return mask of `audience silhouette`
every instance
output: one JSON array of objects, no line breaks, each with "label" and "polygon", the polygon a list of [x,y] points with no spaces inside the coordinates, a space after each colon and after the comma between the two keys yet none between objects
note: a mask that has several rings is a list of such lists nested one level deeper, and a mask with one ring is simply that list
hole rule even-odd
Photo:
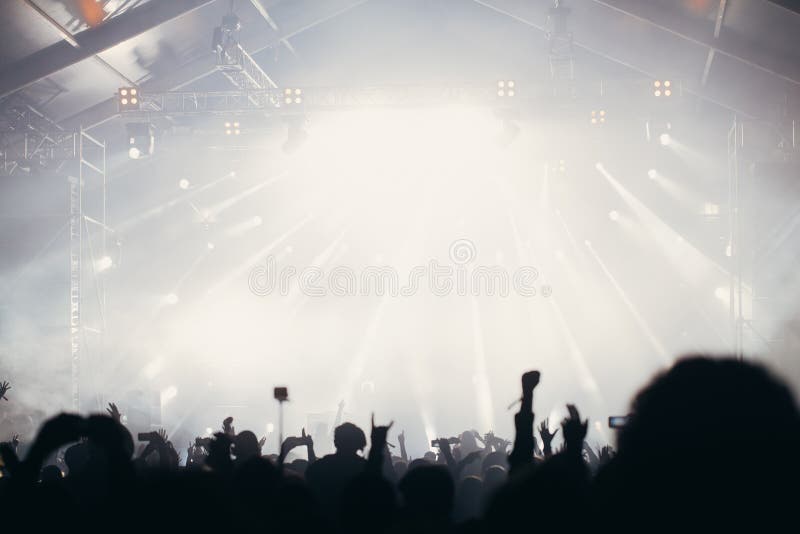
[{"label": "audience silhouette", "polygon": [[[138,434],[145,447],[134,457],[134,440],[115,404],[110,404],[106,415],[59,414],[44,423],[32,443],[22,444],[16,436],[0,445],[0,495],[6,527],[38,531],[147,531],[256,530],[270,532],[412,533],[546,531],[735,531],[754,530],[794,531],[797,484],[800,475],[800,413],[789,389],[760,364],[693,354],[652,379],[633,399],[626,425],[618,431],[616,450],[607,445],[596,451],[585,443],[588,426],[576,406],[567,405],[568,416],[552,431],[546,418],[535,426],[534,392],[542,377],[534,370],[521,376],[521,405],[514,418],[514,446],[490,432],[484,435],[469,429],[456,438],[435,440],[437,451],[420,458],[409,458],[403,431],[397,435],[400,456],[392,456],[387,439],[392,425],[372,425],[368,442],[364,431],[348,421],[337,425],[333,437],[335,453],[316,459],[311,435],[286,437],[277,457],[262,456],[263,441],[248,429],[236,433],[232,418],[225,419],[220,432],[189,445],[184,462],[164,431]],[[307,459],[285,462],[295,447],[306,447]],[[1,382],[0,398],[6,398],[11,385]],[[559,434],[564,444],[556,451],[552,444]],[[538,430],[541,450],[533,431]]]}]

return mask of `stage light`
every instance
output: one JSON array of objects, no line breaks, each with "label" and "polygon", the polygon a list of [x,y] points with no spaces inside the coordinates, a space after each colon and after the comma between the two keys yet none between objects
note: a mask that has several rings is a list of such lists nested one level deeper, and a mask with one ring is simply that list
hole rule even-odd
[{"label": "stage light", "polygon": [[239,135],[241,132],[240,125],[240,121],[224,121],[224,127],[226,135]]},{"label": "stage light", "polygon": [[270,433],[274,432],[274,424],[272,423],[267,423],[266,428],[267,433]]},{"label": "stage light", "polygon": [[129,142],[129,157],[132,159],[139,159],[153,155],[155,139],[153,126],[148,123],[129,123],[125,125]]},{"label": "stage light", "polygon": [[259,216],[254,216],[252,220],[252,224],[255,226],[260,226],[263,222],[262,218]]},{"label": "stage light", "polygon": [[662,95],[669,98],[672,94],[672,82],[669,80],[660,81],[662,80],[655,80],[653,83],[653,95],[656,97],[661,97]]},{"label": "stage light", "polygon": [[284,103],[288,105],[295,104],[295,105],[303,103],[303,93],[302,89],[298,88],[284,88]]},{"label": "stage light", "polygon": [[609,218],[610,220],[615,222],[619,220],[620,216],[618,212],[615,210],[613,210],[609,212]]},{"label": "stage light", "polygon": [[659,141],[662,146],[669,146],[672,141],[670,134],[666,133],[662,133],[659,137]]},{"label": "stage light", "polygon": [[124,87],[118,89],[118,112],[137,111],[140,109],[140,104],[139,93],[137,89],[133,87]]},{"label": "stage light", "polygon": [[177,304],[179,300],[179,297],[174,293],[168,293],[163,299],[164,304],[173,305]]},{"label": "stage light", "polygon": [[212,435],[213,433],[213,429],[209,427],[208,426],[205,430],[205,434],[208,436]]},{"label": "stage light", "polygon": [[732,248],[731,244],[727,244],[725,250],[725,256],[727,257],[731,257],[732,255]]},{"label": "stage light", "polygon": [[179,188],[183,190],[187,190],[189,188],[190,184],[189,180],[188,180],[184,178],[179,181]]},{"label": "stage light", "polygon": [[591,124],[604,124],[606,120],[606,111],[602,109],[600,110],[591,110],[591,116],[590,120]]},{"label": "stage light", "polygon": [[730,289],[727,287],[717,287],[714,292],[715,297],[720,300],[725,301],[729,300],[730,293]]},{"label": "stage light", "polygon": [[113,266],[113,260],[108,256],[104,256],[100,258],[95,262],[95,271],[99,273],[107,270]]},{"label": "stage light", "polygon": [[210,250],[214,250],[215,248],[215,244],[212,242],[208,242],[207,245],[207,249]]},{"label": "stage light", "polygon": [[501,80],[497,82],[497,96],[502,97],[515,97],[516,85],[514,80]]},{"label": "stage light", "polygon": [[710,202],[706,202],[703,206],[703,214],[707,216],[718,216],[720,212],[720,208],[718,204]]},{"label": "stage light", "polygon": [[656,170],[654,169],[649,169],[647,172],[648,177],[651,179],[656,179],[658,174]]}]

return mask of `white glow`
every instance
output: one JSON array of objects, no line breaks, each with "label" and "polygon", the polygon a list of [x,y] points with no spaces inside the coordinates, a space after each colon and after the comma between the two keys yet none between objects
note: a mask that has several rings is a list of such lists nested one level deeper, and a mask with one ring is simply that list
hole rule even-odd
[{"label": "white glow", "polygon": [[615,210],[611,210],[609,213],[609,218],[610,220],[615,222],[619,220],[620,216],[618,212]]},{"label": "white glow", "polygon": [[274,424],[270,422],[271,423],[267,423],[266,427],[266,431],[268,434],[274,432]]},{"label": "white glow", "polygon": [[715,297],[720,300],[726,302],[729,300],[730,293],[730,289],[727,287],[717,287],[714,292]]},{"label": "white glow", "polygon": [[160,396],[160,401],[163,408],[166,404],[170,401],[176,397],[178,393],[177,387],[173,385],[169,385],[166,389],[162,390]]},{"label": "white glow", "polygon": [[657,178],[658,174],[656,170],[654,169],[649,169],[647,173],[649,178],[652,179],[653,179]]},{"label": "white glow", "polygon": [[206,435],[209,436],[213,434],[213,429],[210,427],[206,427],[205,432]]},{"label": "white glow", "polygon": [[163,364],[162,360],[160,358],[156,358],[148,363],[143,369],[143,373],[148,380],[151,380],[157,376],[160,372],[162,368]]},{"label": "white glow", "polygon": [[179,299],[179,297],[174,293],[170,293],[166,295],[165,295],[163,299],[163,303],[169,305],[174,305],[178,303]]},{"label": "white glow", "polygon": [[215,248],[215,244],[212,242],[208,242],[207,245],[207,249],[210,250],[214,250]]},{"label": "white glow", "polygon": [[179,188],[183,190],[187,190],[189,188],[190,184],[189,180],[188,180],[184,178],[179,181]]},{"label": "white glow", "polygon": [[129,157],[132,159],[137,159],[141,156],[141,152],[138,148],[134,147],[131,147],[128,152]]},{"label": "white glow", "polygon": [[252,220],[253,225],[258,226],[260,226],[263,222],[262,218],[259,216],[254,216]]},{"label": "white glow", "polygon": [[98,272],[102,272],[107,270],[113,266],[113,260],[108,256],[104,256],[100,258],[95,262],[95,270]]},{"label": "white glow", "polygon": [[668,146],[671,144],[672,140],[670,134],[666,133],[662,133],[659,137],[659,141],[662,146]]}]

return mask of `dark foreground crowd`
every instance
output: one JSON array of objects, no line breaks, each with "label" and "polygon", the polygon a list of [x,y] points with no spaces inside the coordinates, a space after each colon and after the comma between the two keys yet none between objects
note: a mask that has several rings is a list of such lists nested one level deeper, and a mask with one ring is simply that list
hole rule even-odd
[{"label": "dark foreground crowd", "polygon": [[[369,438],[352,423],[339,424],[334,433],[335,453],[316,459],[311,436],[288,437],[277,457],[261,455],[262,444],[251,431],[235,432],[230,418],[223,423],[222,431],[207,439],[198,438],[183,460],[162,431],[143,435],[146,446],[134,459],[134,440],[112,404],[107,415],[58,415],[44,424],[22,458],[17,439],[1,444],[0,512],[2,529],[11,532],[198,532],[354,533],[543,532],[800,532],[800,415],[790,390],[760,366],[729,359],[686,358],[652,380],[633,400],[629,420],[618,432],[616,449],[593,450],[584,443],[588,425],[573,405],[560,428],[551,433],[545,420],[535,427],[533,396],[540,377],[535,370],[521,376],[521,406],[516,416],[513,444],[490,434],[463,433],[460,440],[444,439],[437,441],[439,453],[408,459],[402,433],[397,436],[400,453],[394,456],[386,441],[390,426],[372,426]],[[306,447],[309,459],[288,461],[287,456],[296,447]],[[551,442],[560,430],[564,446],[553,452]],[[8,383],[1,383],[0,400],[8,390]],[[55,460],[61,450],[64,465]]]}]

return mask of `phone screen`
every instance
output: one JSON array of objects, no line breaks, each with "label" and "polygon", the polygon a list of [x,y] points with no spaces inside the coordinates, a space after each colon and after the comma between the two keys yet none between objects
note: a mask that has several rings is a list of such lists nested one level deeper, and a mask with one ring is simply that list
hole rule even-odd
[{"label": "phone screen", "polygon": [[627,422],[628,418],[627,416],[610,416],[608,419],[608,424],[609,428],[621,428],[625,426]]}]

